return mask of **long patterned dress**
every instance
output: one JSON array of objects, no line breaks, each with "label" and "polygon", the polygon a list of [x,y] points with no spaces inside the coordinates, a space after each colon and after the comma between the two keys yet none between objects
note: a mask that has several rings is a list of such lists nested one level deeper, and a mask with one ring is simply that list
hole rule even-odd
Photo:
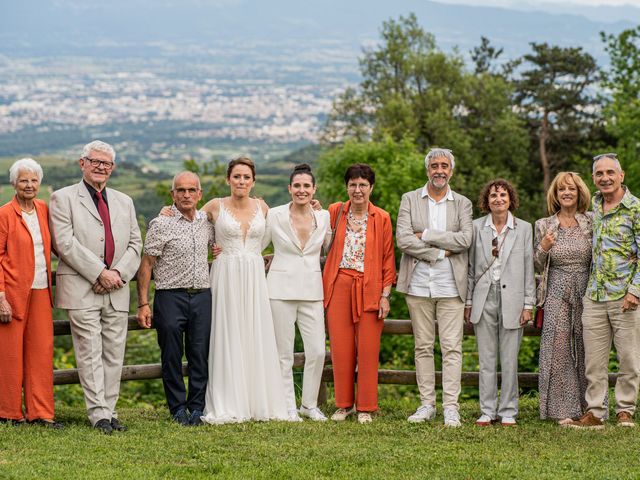
[{"label": "long patterned dress", "polygon": [[[585,374],[583,333],[581,318],[583,308],[582,301],[588,281],[592,250],[591,239],[591,218],[580,214],[578,227],[560,228],[556,215],[537,221],[535,227],[535,256],[536,270],[543,273],[547,255],[550,256],[539,359],[539,384],[540,418],[560,420],[566,418],[575,418],[582,415],[586,406],[585,393],[587,384]],[[547,254],[540,248],[540,241],[549,229],[557,233],[556,242]]]}]

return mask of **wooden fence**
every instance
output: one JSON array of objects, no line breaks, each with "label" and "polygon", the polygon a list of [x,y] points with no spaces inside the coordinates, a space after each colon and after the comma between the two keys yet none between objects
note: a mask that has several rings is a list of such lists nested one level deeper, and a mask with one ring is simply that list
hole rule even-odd
[{"label": "wooden fence", "polygon": [[[161,378],[161,364],[124,365],[121,378],[123,381],[157,379]],[[416,385],[416,375],[414,370],[402,370],[380,369],[378,376],[379,384],[410,385]],[[410,320],[392,319],[386,319],[384,323],[383,335],[409,335],[413,334]],[[77,369],[54,370],[54,385],[76,384],[80,382]],[[531,388],[537,388],[538,382],[538,374],[533,372],[519,372],[518,377],[520,387]],[[54,325],[54,335],[70,335],[70,326],[68,320],[55,320]],[[462,384],[468,386],[478,386],[479,372],[462,372]],[[323,381],[332,383],[333,379],[333,371],[329,366],[332,362],[328,351],[325,357],[325,366],[323,374]],[[304,352],[294,353],[294,367],[302,367],[304,363]],[[529,325],[524,328],[524,336],[539,336],[541,331]],[[137,323],[135,316],[129,316],[128,321],[128,331],[141,330]],[[465,323],[464,334],[471,336],[475,335],[473,328]],[[617,374],[609,374],[609,385],[614,386]],[[441,372],[436,372],[436,384],[441,385]],[[183,375],[187,376],[187,364],[183,363]]]}]

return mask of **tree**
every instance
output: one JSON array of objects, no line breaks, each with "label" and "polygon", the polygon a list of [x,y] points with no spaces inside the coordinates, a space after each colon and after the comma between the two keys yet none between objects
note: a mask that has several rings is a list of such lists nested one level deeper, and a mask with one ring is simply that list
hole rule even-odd
[{"label": "tree", "polygon": [[528,122],[532,141],[538,147],[531,150],[537,154],[542,173],[545,192],[550,185],[553,171],[562,169],[566,166],[571,155],[579,151],[582,143],[589,138],[597,112],[595,102],[590,89],[596,79],[598,71],[594,58],[579,47],[565,48],[543,44],[531,43],[533,52],[523,57],[523,63],[530,68],[520,73],[520,78],[515,81],[516,89],[515,100],[524,118]]},{"label": "tree", "polygon": [[625,183],[631,186],[632,192],[636,186],[640,190],[640,52],[640,26],[633,29],[625,30],[618,35],[607,35],[601,31],[601,38],[606,44],[605,49],[610,57],[610,67],[602,74],[602,85],[610,92],[610,101],[605,108],[606,126],[607,131],[614,137],[612,143],[620,157],[627,173]]}]

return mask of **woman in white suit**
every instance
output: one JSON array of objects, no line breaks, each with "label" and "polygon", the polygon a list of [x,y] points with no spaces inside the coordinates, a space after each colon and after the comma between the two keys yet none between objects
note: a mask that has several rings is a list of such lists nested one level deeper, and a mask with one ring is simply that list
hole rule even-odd
[{"label": "woman in white suit", "polygon": [[[478,348],[480,368],[479,382],[481,415],[475,423],[479,426],[487,426],[493,423],[500,417],[503,426],[515,426],[518,409],[518,355],[523,331],[522,327],[531,320],[531,311],[535,301],[535,290],[532,233],[532,225],[515,217],[512,213],[518,206],[517,192],[507,180],[497,179],[486,184],[480,195],[479,208],[488,215],[475,220],[473,224],[474,238],[469,252],[468,289],[465,313],[465,320],[474,324]],[[500,361],[502,377],[500,399],[498,404],[497,371],[498,354]]]},{"label": "woman in white suit", "polygon": [[[298,414],[317,421],[325,421],[327,417],[317,408],[317,399],[323,370],[325,354],[325,338],[322,275],[320,264],[321,248],[330,244],[331,234],[329,215],[326,210],[315,210],[310,206],[316,189],[315,178],[309,166],[304,163],[295,167],[290,177],[289,191],[292,201],[287,204],[270,209],[267,216],[267,228],[263,241],[263,247],[273,242],[274,254],[267,277],[268,288],[289,416],[289,420],[300,420]],[[304,344],[305,357],[304,376],[301,407],[297,411],[292,370],[294,354],[295,326],[296,322]]]}]

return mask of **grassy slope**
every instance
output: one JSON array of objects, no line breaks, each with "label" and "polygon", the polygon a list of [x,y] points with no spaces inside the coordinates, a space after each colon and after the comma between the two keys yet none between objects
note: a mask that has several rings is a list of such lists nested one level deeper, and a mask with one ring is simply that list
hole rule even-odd
[{"label": "grassy slope", "polygon": [[537,420],[537,400],[523,399],[520,425],[513,428],[492,427],[480,428],[471,425],[478,409],[476,401],[462,404],[463,427],[456,430],[444,429],[440,414],[434,423],[415,425],[404,420],[416,405],[407,401],[382,403],[382,413],[371,425],[361,426],[354,422],[317,424],[307,421],[299,425],[279,422],[185,428],[170,423],[164,409],[124,409],[120,416],[130,427],[130,432],[106,437],[88,428],[81,408],[62,408],[57,415],[69,426],[62,432],[50,432],[38,427],[0,425],[0,478],[49,478],[56,479],[93,478],[209,478],[216,476],[227,478],[576,478],[639,478],[640,470],[637,453],[640,447],[639,431],[609,426],[601,433],[566,430]]}]

